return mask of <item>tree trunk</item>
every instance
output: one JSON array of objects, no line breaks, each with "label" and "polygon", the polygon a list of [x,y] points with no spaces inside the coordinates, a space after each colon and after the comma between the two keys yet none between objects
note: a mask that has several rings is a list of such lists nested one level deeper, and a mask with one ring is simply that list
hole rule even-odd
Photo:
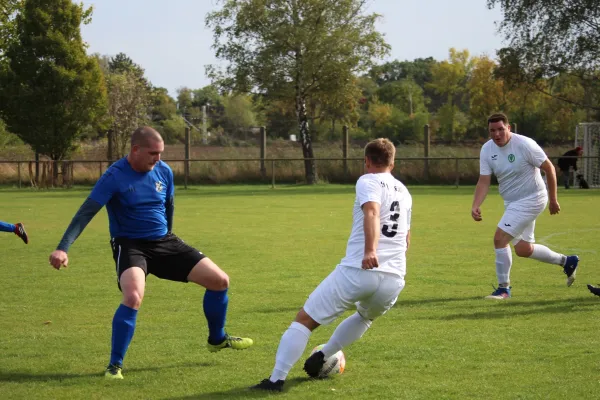
[{"label": "tree trunk", "polygon": [[306,110],[306,104],[305,100],[302,96],[298,95],[296,97],[296,108],[299,126],[299,135],[302,146],[303,156],[305,160],[305,170],[306,182],[309,184],[315,184],[317,181],[317,176],[316,163],[314,160],[314,154],[312,144],[312,140],[309,132],[308,121]]}]

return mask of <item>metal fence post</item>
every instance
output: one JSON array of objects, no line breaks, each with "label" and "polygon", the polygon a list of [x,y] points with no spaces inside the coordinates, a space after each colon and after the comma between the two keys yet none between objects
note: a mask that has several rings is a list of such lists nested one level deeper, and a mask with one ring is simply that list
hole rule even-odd
[{"label": "metal fence post", "polygon": [[275,187],[275,168],[274,170],[275,161],[273,160],[271,161],[272,175],[272,187],[270,188],[274,189]]}]

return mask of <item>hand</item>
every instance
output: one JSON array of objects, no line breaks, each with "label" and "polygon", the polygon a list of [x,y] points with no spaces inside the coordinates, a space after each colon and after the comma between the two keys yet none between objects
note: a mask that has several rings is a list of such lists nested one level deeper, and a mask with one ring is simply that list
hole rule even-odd
[{"label": "hand", "polygon": [[49,258],[49,262],[52,266],[54,268],[58,270],[63,266],[66,268],[68,264],[68,257],[67,253],[61,250],[56,250],[51,253],[51,254]]},{"label": "hand", "polygon": [[477,208],[472,208],[471,213],[472,218],[476,221],[481,221],[482,219],[481,211],[479,207],[475,207]]},{"label": "hand", "polygon": [[379,266],[378,262],[378,258],[375,251],[368,251],[370,252],[366,252],[362,261],[362,269],[368,270],[369,269],[377,268]]},{"label": "hand", "polygon": [[557,200],[552,200],[554,201],[550,201],[549,210],[551,215],[558,214],[560,211],[560,206]]}]

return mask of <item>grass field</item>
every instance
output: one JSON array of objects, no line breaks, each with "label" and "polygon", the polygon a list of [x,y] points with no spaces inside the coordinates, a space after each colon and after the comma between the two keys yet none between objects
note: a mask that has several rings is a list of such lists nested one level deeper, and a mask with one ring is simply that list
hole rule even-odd
[{"label": "grass field", "polygon": [[[54,271],[46,260],[90,188],[59,191],[0,190],[1,220],[25,222],[32,240],[28,247],[9,234],[0,236],[0,399],[230,399],[271,397],[245,389],[270,375],[279,339],[312,289],[331,271],[344,254],[350,228],[353,186],[322,185],[313,187],[299,186],[211,186],[177,191],[175,230],[185,241],[201,249],[229,273],[231,279],[228,332],[254,338],[256,345],[245,352],[223,351],[213,355],[205,350],[207,330],[202,310],[203,290],[193,285],[161,281],[150,275],[133,342],[125,361],[124,381],[108,382],[101,376],[110,352],[111,319],[121,297],[115,283],[105,211],[95,218],[71,249],[69,269]],[[582,259],[575,284],[567,289],[561,267],[515,258],[512,273],[513,299],[501,302],[483,300],[496,282],[492,235],[503,208],[495,187],[483,206],[484,222],[476,223],[469,218],[473,187],[409,187],[413,195],[412,246],[408,255],[407,284],[394,309],[376,321],[361,340],[345,350],[348,365],[345,374],[324,381],[307,380],[299,364],[293,368],[281,398],[315,399],[330,398],[373,399],[595,399],[600,389],[600,299],[588,293],[584,283],[599,283],[600,191],[561,191],[558,195],[563,211],[555,217],[546,212],[538,219],[537,240],[563,253],[578,253]],[[336,325],[319,328],[312,337],[305,355],[317,344],[325,343]]]}]

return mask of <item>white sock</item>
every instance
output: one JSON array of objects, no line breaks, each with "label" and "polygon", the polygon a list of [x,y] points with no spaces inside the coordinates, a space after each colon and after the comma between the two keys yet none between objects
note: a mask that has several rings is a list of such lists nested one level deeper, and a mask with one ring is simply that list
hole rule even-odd
[{"label": "white sock", "polygon": [[507,287],[510,282],[510,271],[512,264],[512,254],[511,250],[509,246],[505,247],[506,248],[495,249],[495,253],[496,255],[495,260],[496,268],[496,272],[499,285],[505,284]]},{"label": "white sock", "polygon": [[293,366],[301,357],[307,345],[311,332],[307,327],[297,322],[293,322],[282,336],[276,355],[276,363],[270,378],[271,382],[275,382],[279,380],[285,380],[289,372]]},{"label": "white sock", "polygon": [[322,351],[326,359],[340,350],[358,340],[368,330],[372,323],[372,321],[364,318],[357,312],[340,323],[329,340],[323,348]]},{"label": "white sock", "polygon": [[566,256],[562,254],[557,253],[553,251],[547,247],[539,244],[533,244],[533,251],[530,257],[531,258],[547,263],[559,265],[563,266],[566,260]]}]

